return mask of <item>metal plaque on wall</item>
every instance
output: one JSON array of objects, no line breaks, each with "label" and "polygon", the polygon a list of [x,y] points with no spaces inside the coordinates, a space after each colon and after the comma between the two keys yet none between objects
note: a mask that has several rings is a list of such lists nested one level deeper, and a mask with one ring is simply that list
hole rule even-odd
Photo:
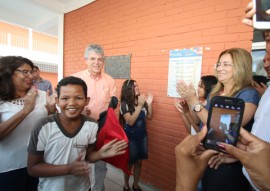
[{"label": "metal plaque on wall", "polygon": [[130,68],[131,54],[127,55],[113,56],[109,56],[105,57],[105,72],[115,79],[130,79]]}]

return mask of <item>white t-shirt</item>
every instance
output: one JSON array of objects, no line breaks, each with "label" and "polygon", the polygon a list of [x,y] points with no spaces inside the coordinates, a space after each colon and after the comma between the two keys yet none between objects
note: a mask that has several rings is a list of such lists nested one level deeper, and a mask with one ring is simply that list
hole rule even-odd
[{"label": "white t-shirt", "polygon": [[[267,90],[265,92],[262,97],[260,101],[254,117],[254,122],[253,124],[251,133],[258,137],[259,138],[269,143],[270,143],[270,120],[269,116],[270,110],[270,98],[269,100],[270,94],[270,86],[269,88],[270,82],[267,83],[268,87]],[[251,180],[245,168],[243,166],[243,173],[249,181],[255,190],[258,190],[254,185]]]},{"label": "white t-shirt", "polygon": [[[71,134],[67,133],[61,124],[56,114],[55,114],[42,119],[36,124],[31,136],[28,148],[28,152],[29,152],[35,155],[43,155],[44,159],[44,162],[55,165],[63,165],[72,163],[79,155],[81,152],[85,156],[88,145],[95,143],[98,126],[96,121],[82,115],[82,122],[77,132]],[[62,175],[64,176],[46,177],[41,177],[38,188],[39,191],[88,191],[90,187],[90,181],[89,177],[83,177],[72,175]]]},{"label": "white t-shirt", "polygon": [[[9,135],[0,141],[0,160],[1,158],[0,167],[0,171],[1,173],[23,168],[27,167],[27,147],[30,135],[33,128],[35,122],[41,117],[47,116],[47,111],[45,107],[46,101],[46,92],[38,90],[39,94],[37,98],[35,108]],[[7,120],[13,116],[24,107],[23,102],[20,102],[19,99],[11,101],[0,102],[0,121],[1,123]]]}]

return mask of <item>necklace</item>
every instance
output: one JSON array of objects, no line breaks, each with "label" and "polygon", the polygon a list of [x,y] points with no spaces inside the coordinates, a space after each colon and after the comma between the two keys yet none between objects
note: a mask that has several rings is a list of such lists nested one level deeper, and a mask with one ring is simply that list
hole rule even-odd
[{"label": "necklace", "polygon": [[10,102],[17,105],[24,105],[25,103],[24,104],[24,99],[22,98],[19,98],[15,99],[8,101]]}]

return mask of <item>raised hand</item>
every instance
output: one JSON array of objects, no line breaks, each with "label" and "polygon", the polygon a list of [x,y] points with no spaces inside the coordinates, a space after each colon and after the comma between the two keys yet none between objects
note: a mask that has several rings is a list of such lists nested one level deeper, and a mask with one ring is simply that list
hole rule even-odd
[{"label": "raised hand", "polygon": [[[245,14],[246,12],[245,18],[241,21],[248,26],[249,26],[253,27],[253,23],[252,19],[256,11],[254,7],[252,0],[251,2],[249,2],[245,9]],[[268,14],[270,14],[270,9],[265,12]]]},{"label": "raised hand", "polygon": [[55,113],[56,111],[56,99],[57,95],[55,91],[52,95],[49,95],[50,93],[49,89],[46,93],[46,107],[48,111],[49,114]]},{"label": "raised hand", "polygon": [[147,97],[146,101],[148,105],[151,105],[153,100],[153,96],[152,93],[149,92]]},{"label": "raised hand", "polygon": [[183,110],[182,106],[180,104],[180,100],[175,98],[174,100],[174,104],[176,108],[180,113],[184,113]]},{"label": "raised hand", "polygon": [[232,157],[232,156],[222,153],[219,153],[219,154],[212,157],[210,159],[208,162],[209,167],[211,168],[218,169],[218,168],[220,164],[231,163],[238,161],[237,159],[233,158]]},{"label": "raised hand", "polygon": [[30,113],[34,109],[36,101],[38,95],[38,91],[36,86],[33,85],[29,90],[25,96],[24,99],[24,110],[25,110]]},{"label": "raised hand", "polygon": [[255,10],[254,5],[253,7],[253,2],[251,2],[253,1],[249,2],[245,9],[245,14],[246,12],[245,18],[241,21],[248,26],[252,26],[251,27],[253,26],[252,18],[254,15],[256,11]]},{"label": "raised hand", "polygon": [[116,139],[113,140],[106,144],[102,147],[101,148],[98,152],[100,152],[101,159],[102,158],[106,158],[115,156],[123,154],[127,151],[123,150],[126,149],[128,145],[126,141],[124,140],[119,141]]},{"label": "raised hand", "polygon": [[176,191],[185,190],[196,190],[197,185],[199,180],[202,176],[207,166],[208,161],[213,155],[217,154],[217,152],[213,150],[203,150],[199,148],[201,142],[204,138],[207,132],[207,129],[205,125],[200,132],[194,136],[190,135],[185,138],[175,149],[176,159],[176,168],[177,166],[176,173],[177,176],[176,181]]},{"label": "raised hand", "polygon": [[146,100],[144,95],[140,95],[139,97],[138,95],[138,105],[143,106],[144,105]]},{"label": "raised hand", "polygon": [[187,83],[182,80],[180,80],[181,81],[177,82],[177,85],[176,86],[178,94],[185,100],[190,104],[190,102],[195,102],[197,103],[198,101],[196,91],[192,83],[187,84]]}]

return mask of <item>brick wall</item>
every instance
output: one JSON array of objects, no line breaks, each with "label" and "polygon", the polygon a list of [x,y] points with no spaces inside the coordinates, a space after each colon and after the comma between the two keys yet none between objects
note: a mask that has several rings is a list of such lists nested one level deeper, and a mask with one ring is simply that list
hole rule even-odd
[{"label": "brick wall", "polygon": [[[149,159],[144,161],[141,178],[161,190],[168,191],[175,189],[175,161],[174,148],[187,134],[179,114],[174,107],[173,102],[173,98],[167,97],[168,64],[169,56],[169,50],[197,46],[204,46],[204,51],[202,69],[202,75],[213,74],[213,65],[216,61],[217,57],[222,50],[233,47],[241,47],[251,50],[252,29],[243,25],[241,21],[244,15],[244,8],[250,0],[137,0],[133,1],[125,0],[99,0],[78,10],[69,13],[65,15],[64,33],[64,77],[73,73],[86,68],[83,59],[83,53],[86,46],[91,43],[100,43],[104,48],[107,56],[111,56],[128,54],[132,53],[131,64],[131,77],[137,81],[140,87],[142,93],[152,92],[154,96],[153,109],[153,119],[148,123],[149,143]],[[116,79],[118,96],[119,94],[123,80]]]}]

